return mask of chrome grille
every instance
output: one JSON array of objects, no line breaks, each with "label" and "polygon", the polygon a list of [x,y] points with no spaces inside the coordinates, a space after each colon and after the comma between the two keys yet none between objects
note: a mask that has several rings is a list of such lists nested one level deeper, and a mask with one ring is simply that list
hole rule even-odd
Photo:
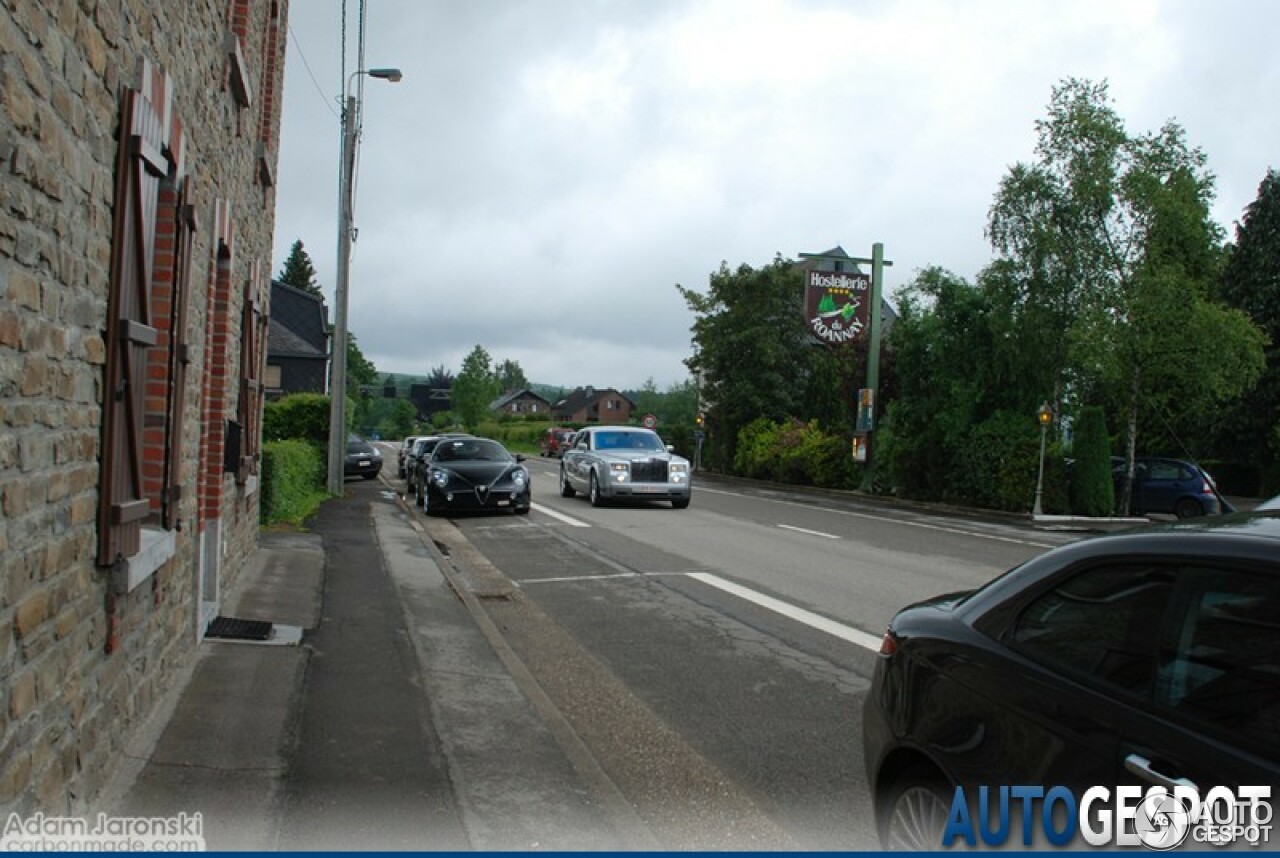
[{"label": "chrome grille", "polygon": [[631,481],[636,482],[655,482],[664,483],[668,481],[668,464],[665,460],[631,461]]}]

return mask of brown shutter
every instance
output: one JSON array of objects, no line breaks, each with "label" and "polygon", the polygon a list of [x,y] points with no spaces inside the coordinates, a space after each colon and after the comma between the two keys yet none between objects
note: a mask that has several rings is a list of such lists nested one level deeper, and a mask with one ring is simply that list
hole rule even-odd
[{"label": "brown shutter", "polygon": [[182,497],[181,472],[181,456],[184,432],[187,370],[191,360],[191,346],[187,329],[193,237],[199,227],[194,207],[187,203],[187,193],[185,185],[178,201],[174,278],[173,321],[170,331],[170,378],[167,446],[165,460],[165,486],[163,500],[163,525],[167,530],[177,527],[179,503]]},{"label": "brown shutter", "polygon": [[143,434],[147,349],[157,342],[157,332],[150,319],[150,292],[158,187],[167,167],[161,149],[162,125],[150,102],[139,91],[127,90],[123,99],[117,164],[111,266],[109,280],[102,455],[98,524],[99,529],[98,564],[108,565],[139,551],[142,520],[150,512],[143,481]]},{"label": "brown shutter", "polygon": [[255,473],[260,433],[260,419],[262,386],[260,376],[265,344],[265,313],[261,296],[259,264],[255,262],[251,267],[243,305],[240,374],[239,421],[242,428],[242,446],[236,482],[244,483],[251,473]]}]

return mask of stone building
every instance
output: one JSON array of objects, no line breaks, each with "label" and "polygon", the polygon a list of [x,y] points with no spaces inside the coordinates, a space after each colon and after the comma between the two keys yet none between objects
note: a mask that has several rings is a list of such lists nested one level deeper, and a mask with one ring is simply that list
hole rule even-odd
[{"label": "stone building", "polygon": [[122,760],[122,750],[192,662],[209,619],[257,541],[259,443],[275,197],[274,187],[289,0],[210,0],[164,3],[135,0],[10,0],[0,8],[0,433],[0,813],[85,814]]}]

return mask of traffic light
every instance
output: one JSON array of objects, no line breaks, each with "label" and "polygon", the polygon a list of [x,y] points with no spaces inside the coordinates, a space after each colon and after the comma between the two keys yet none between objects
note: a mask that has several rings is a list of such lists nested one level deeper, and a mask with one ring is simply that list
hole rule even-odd
[{"label": "traffic light", "polygon": [[702,413],[698,413],[696,416],[696,427],[700,429],[704,428],[705,424],[705,415]]}]

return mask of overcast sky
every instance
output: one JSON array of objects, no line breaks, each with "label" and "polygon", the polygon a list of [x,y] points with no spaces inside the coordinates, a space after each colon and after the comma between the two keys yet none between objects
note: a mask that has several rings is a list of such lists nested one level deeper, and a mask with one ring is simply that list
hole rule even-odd
[{"label": "overcast sky", "polygon": [[[496,361],[515,359],[532,382],[632,389],[652,378],[661,390],[688,377],[692,317],[674,284],[702,290],[721,262],[755,266],[840,245],[852,256],[870,256],[873,242],[885,244],[889,295],[924,267],[937,264],[971,279],[992,258],[983,228],[996,185],[1011,164],[1033,158],[1034,121],[1044,117],[1053,85],[1069,76],[1109,81],[1114,105],[1132,133],[1150,132],[1174,118],[1205,153],[1218,185],[1214,215],[1230,235],[1269,167],[1280,167],[1280,50],[1280,3],[1273,0],[1071,0],[868,2],[813,0],[367,0],[366,67],[400,67],[402,83],[364,79],[348,326],[379,371],[423,374],[440,365],[454,373],[477,343]],[[302,239],[333,311],[342,79],[342,0],[292,0],[281,139],[273,273],[279,272],[294,240]],[[348,0],[347,74],[356,69],[357,0]]]}]

